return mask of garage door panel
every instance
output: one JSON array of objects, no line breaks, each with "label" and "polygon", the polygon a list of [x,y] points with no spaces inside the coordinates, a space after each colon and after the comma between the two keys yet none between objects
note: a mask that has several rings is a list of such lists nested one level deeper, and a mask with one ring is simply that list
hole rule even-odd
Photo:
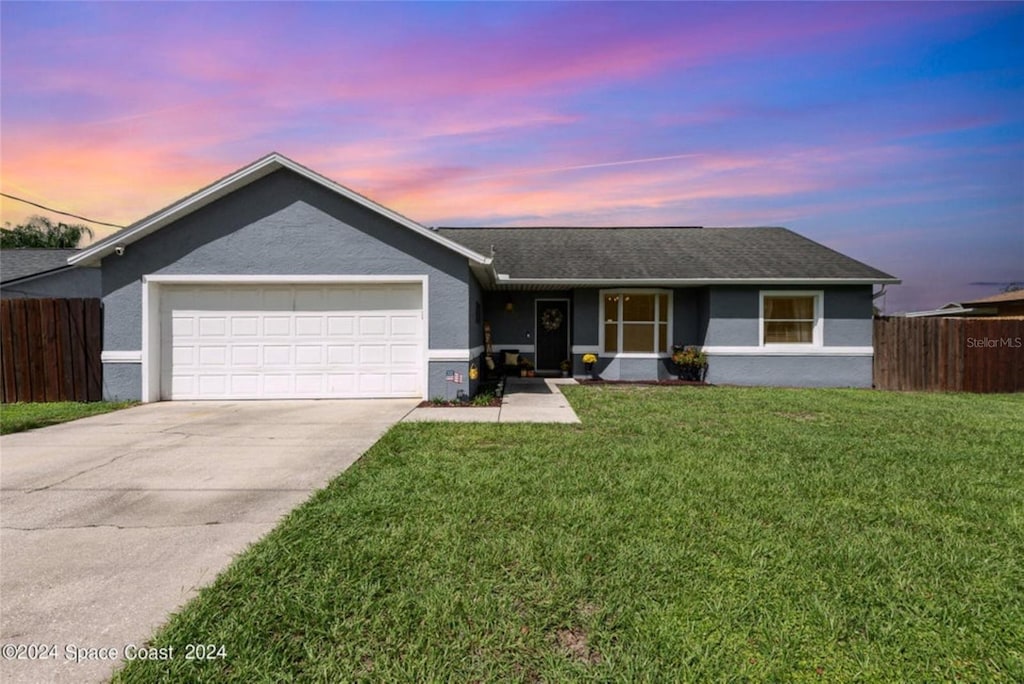
[{"label": "garage door panel", "polygon": [[226,346],[204,346],[199,349],[199,362],[204,368],[212,365],[223,366],[227,366],[228,355]]},{"label": "garage door panel", "polygon": [[295,362],[299,365],[319,365],[323,363],[323,347],[319,345],[300,345],[295,347]]},{"label": "garage door panel", "polygon": [[398,394],[414,394],[418,391],[421,381],[418,373],[407,373],[391,372],[392,392]]},{"label": "garage door panel", "polygon": [[327,334],[331,337],[346,336],[353,336],[355,333],[355,316],[327,316],[328,326]]},{"label": "garage door panel", "polygon": [[216,337],[225,337],[227,334],[227,325],[225,317],[215,316],[200,316],[198,328],[199,332],[199,337],[205,338]]},{"label": "garage door panel", "polygon": [[255,366],[259,365],[260,349],[259,345],[235,345],[231,347],[231,364],[234,366]]},{"label": "garage door panel", "polygon": [[210,395],[217,396],[223,396],[227,394],[227,386],[228,377],[225,375],[218,375],[207,373],[198,376],[198,392],[204,396]]},{"label": "garage door panel", "polygon": [[381,396],[387,394],[387,375],[384,373],[363,372],[358,374],[358,393],[367,396]]},{"label": "garage door panel", "polygon": [[329,394],[336,396],[352,396],[356,394],[356,373],[327,373],[327,390]]},{"label": "garage door panel", "polygon": [[393,365],[402,366],[419,365],[420,350],[418,346],[410,344],[392,344],[390,347],[390,363]]},{"label": "garage door panel", "polygon": [[319,373],[315,374],[297,374],[295,377],[295,393],[301,396],[318,395],[324,393],[324,376]]},{"label": "garage door panel", "polygon": [[291,374],[277,374],[269,373],[263,375],[264,386],[263,389],[264,394],[271,397],[278,396],[290,396],[293,392],[293,378]]},{"label": "garage door panel", "polygon": [[263,347],[263,362],[265,366],[289,366],[292,362],[292,347],[285,345],[267,345]]},{"label": "garage door panel", "polygon": [[359,317],[358,323],[359,335],[365,337],[370,336],[387,337],[387,318],[383,316],[367,315]]},{"label": "garage door panel", "polygon": [[235,337],[255,337],[259,335],[260,321],[259,316],[248,316],[236,315],[231,317],[230,327],[231,335]]},{"label": "garage door panel", "polygon": [[333,365],[342,365],[353,364],[355,361],[355,345],[328,345],[328,364]]},{"label": "garage door panel", "polygon": [[323,320],[321,316],[297,316],[295,319],[295,335],[299,337],[320,337],[323,333]]},{"label": "garage door panel", "polygon": [[174,375],[171,380],[171,396],[198,396],[198,389],[196,385],[194,376],[184,376]]},{"label": "garage door panel", "polygon": [[182,347],[175,347],[173,350],[173,363],[177,366],[192,366],[195,362],[195,348],[191,346],[184,346]]},{"label": "garage door panel", "polygon": [[190,337],[194,335],[194,326],[195,322],[192,317],[176,317],[173,320],[173,333],[175,337],[179,336]]},{"label": "garage door panel", "polygon": [[268,316],[263,317],[264,331],[264,336],[287,337],[292,336],[292,318],[284,316]]},{"label": "garage door panel", "polygon": [[402,315],[396,315],[391,317],[391,333],[392,337],[420,337],[421,319],[418,317]]},{"label": "garage door panel", "polygon": [[358,361],[361,366],[378,365],[384,365],[387,361],[387,346],[382,344],[364,344],[359,346],[358,351]]},{"label": "garage door panel", "polygon": [[241,374],[233,374],[230,378],[230,393],[235,396],[255,396],[259,394],[260,390],[261,376],[254,374],[245,375]]},{"label": "garage door panel", "polygon": [[422,392],[425,341],[419,284],[390,286],[379,285],[186,287],[167,287],[161,296],[163,373],[161,381],[165,398],[212,399],[420,396]]}]

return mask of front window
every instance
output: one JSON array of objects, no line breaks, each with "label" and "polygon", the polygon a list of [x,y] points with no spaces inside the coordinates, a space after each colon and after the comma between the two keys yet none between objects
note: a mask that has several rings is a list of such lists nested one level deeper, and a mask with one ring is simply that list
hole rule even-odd
[{"label": "front window", "polygon": [[666,353],[668,348],[669,311],[669,292],[617,291],[603,293],[603,352],[612,354],[623,353],[636,353],[645,354]]},{"label": "front window", "polygon": [[819,321],[819,293],[762,293],[762,344],[769,345],[803,344],[805,345],[820,344],[818,339]]}]

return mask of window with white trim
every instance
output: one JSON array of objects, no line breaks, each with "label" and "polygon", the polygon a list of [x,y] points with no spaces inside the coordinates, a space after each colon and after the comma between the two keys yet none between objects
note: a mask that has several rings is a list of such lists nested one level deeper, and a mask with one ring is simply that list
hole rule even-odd
[{"label": "window with white trim", "polygon": [[668,334],[670,322],[671,292],[651,291],[622,290],[622,291],[602,291],[602,352],[609,354],[655,354],[668,352]]},{"label": "window with white trim", "polygon": [[821,345],[821,292],[774,292],[761,292],[761,345]]}]

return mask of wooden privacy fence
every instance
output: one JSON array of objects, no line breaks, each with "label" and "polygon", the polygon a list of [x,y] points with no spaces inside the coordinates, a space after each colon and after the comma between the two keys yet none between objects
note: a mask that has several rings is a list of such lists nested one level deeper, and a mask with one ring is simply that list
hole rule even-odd
[{"label": "wooden privacy fence", "polygon": [[101,377],[102,318],[99,299],[13,299],[0,301],[0,382],[3,402],[99,401],[102,397]]},{"label": "wooden privacy fence", "polygon": [[901,390],[962,391],[984,393],[1024,391],[1024,319],[988,318],[920,318],[891,317],[874,319],[874,349],[873,384],[878,389]]}]

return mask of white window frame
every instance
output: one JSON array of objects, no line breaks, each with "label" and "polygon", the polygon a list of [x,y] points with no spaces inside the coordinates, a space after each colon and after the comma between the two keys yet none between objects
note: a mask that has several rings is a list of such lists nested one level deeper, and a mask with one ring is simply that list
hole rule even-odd
[{"label": "white window frame", "polygon": [[[673,293],[672,289],[650,288],[625,288],[621,289],[599,290],[599,353],[611,358],[668,358],[671,354],[673,326]],[[607,352],[605,342],[605,329],[606,325],[605,306],[606,297],[610,295],[632,295],[635,294],[656,295],[663,294],[667,295],[667,317],[666,352],[660,352]],[[620,300],[617,323],[617,349],[621,351],[623,330],[622,309],[624,300]],[[662,322],[658,318],[660,312],[659,307],[655,306],[655,327]],[[656,328],[654,338],[656,345],[658,338]]]},{"label": "white window frame", "polygon": [[[758,334],[759,346],[766,349],[807,349],[823,347],[823,312],[824,290],[761,290],[759,298]],[[766,297],[813,297],[814,319],[811,343],[765,343],[765,319],[764,314]]]}]

